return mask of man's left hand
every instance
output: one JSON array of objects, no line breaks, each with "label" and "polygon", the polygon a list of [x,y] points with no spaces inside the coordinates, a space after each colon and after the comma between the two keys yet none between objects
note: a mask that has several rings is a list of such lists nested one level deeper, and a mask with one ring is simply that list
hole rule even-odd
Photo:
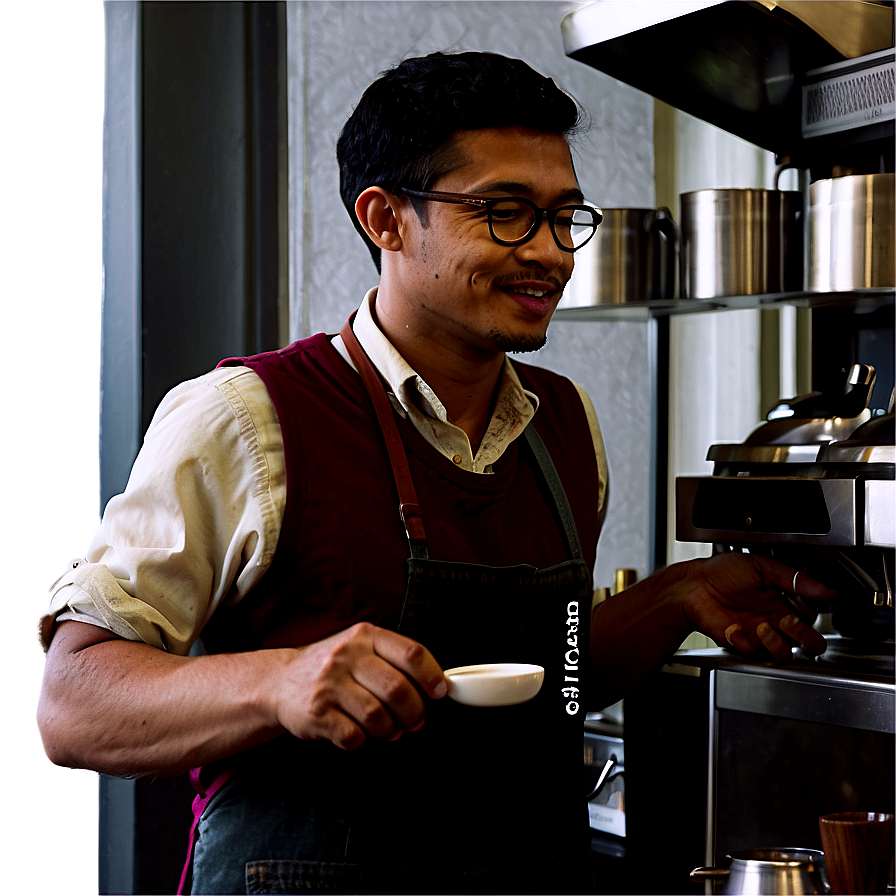
[{"label": "man's left hand", "polygon": [[816,580],[773,559],[757,555],[736,552],[716,555],[704,561],[692,561],[688,566],[685,589],[684,610],[691,625],[725,647],[745,656],[769,655],[775,663],[784,663],[791,659],[793,647],[798,646],[807,654],[814,656],[824,652],[826,643],[822,635],[811,626],[816,614],[803,601],[830,601],[836,594]]}]

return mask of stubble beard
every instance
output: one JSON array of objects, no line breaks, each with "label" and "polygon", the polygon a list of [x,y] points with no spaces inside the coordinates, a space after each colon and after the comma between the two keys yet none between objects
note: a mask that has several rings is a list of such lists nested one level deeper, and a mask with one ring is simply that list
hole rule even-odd
[{"label": "stubble beard", "polygon": [[520,354],[538,351],[547,344],[547,334],[513,334],[494,329],[489,332],[489,338],[498,349],[506,353]]}]

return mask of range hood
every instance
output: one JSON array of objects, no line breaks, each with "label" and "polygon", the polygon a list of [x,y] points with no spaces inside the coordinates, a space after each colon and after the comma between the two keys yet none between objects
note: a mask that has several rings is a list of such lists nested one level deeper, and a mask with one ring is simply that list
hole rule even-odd
[{"label": "range hood", "polygon": [[808,138],[824,141],[825,134],[807,133],[803,124],[806,90],[829,81],[857,85],[855,93],[870,91],[876,98],[863,121],[832,130],[850,131],[849,141],[860,142],[893,136],[893,4],[846,0],[794,0],[790,2],[647,0],[596,0],[565,15],[561,25],[566,54],[686,112],[779,155],[799,156]]}]

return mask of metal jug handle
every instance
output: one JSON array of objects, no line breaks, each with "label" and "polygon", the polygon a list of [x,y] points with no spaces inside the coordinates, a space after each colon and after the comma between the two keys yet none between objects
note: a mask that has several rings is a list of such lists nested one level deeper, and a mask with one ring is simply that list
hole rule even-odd
[{"label": "metal jug handle", "polygon": [[662,235],[665,239],[657,239],[658,244],[653,255],[650,289],[650,299],[655,301],[673,299],[675,290],[675,271],[680,239],[680,229],[668,207],[659,207],[648,218],[646,222],[647,229],[653,234]]},{"label": "metal jug handle", "polygon": [[785,171],[794,169],[799,170],[799,165],[793,163],[789,156],[779,157],[775,170],[774,177],[774,191],[780,191],[780,180],[781,176]]},{"label": "metal jug handle", "polygon": [[692,881],[711,881],[727,879],[730,875],[730,869],[710,866],[696,867],[690,872],[689,876]]}]

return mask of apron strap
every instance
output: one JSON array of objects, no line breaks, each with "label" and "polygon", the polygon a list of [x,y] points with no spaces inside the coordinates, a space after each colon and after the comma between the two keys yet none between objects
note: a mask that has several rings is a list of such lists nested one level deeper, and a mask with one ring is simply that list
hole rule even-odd
[{"label": "apron strap", "polygon": [[428,551],[422,515],[403,444],[395,422],[392,407],[381,381],[379,375],[358,341],[351,326],[354,313],[341,329],[340,334],[371,399],[386,443],[399,497],[399,512],[407,535],[412,557],[419,559],[428,559]]},{"label": "apron strap", "polygon": [[557,510],[571,559],[576,560],[582,560],[583,556],[575,522],[572,513],[564,488],[546,446],[530,421],[524,432],[527,443],[534,456],[543,477],[553,497]]}]

